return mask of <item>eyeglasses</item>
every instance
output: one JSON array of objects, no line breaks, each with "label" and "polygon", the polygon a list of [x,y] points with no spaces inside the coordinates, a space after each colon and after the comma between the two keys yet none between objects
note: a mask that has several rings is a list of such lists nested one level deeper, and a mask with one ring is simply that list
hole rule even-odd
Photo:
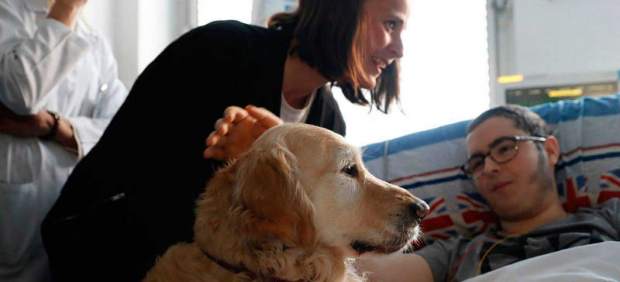
[{"label": "eyeglasses", "polygon": [[545,142],[547,139],[543,137],[533,136],[504,136],[496,139],[489,146],[489,152],[485,154],[475,154],[469,157],[465,164],[461,166],[461,170],[469,177],[476,178],[483,172],[486,158],[489,157],[497,164],[503,164],[512,160],[517,154],[519,149],[518,144],[521,141]]}]

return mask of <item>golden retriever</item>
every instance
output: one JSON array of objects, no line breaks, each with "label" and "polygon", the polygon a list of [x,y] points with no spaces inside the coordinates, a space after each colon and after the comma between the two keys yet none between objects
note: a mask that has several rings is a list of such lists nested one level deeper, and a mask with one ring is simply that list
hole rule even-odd
[{"label": "golden retriever", "polygon": [[366,252],[388,253],[400,250],[419,235],[419,222],[428,210],[428,205],[405,190],[375,178],[365,169],[358,149],[346,143],[342,137],[326,129],[304,124],[285,124],[270,129],[259,138],[246,153],[214,175],[197,204],[197,216],[194,228],[195,242],[173,245],[147,274],[146,281],[361,281],[364,275],[358,276],[350,265],[350,259]]}]

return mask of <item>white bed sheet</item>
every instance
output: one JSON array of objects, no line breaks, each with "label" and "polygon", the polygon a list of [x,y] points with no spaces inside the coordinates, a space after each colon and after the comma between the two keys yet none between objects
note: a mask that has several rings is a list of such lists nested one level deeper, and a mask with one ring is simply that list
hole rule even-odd
[{"label": "white bed sheet", "polygon": [[620,281],[620,242],[609,241],[600,243],[571,248],[521,261],[474,278],[466,280],[466,282],[507,281],[543,281],[547,282],[570,281]]}]

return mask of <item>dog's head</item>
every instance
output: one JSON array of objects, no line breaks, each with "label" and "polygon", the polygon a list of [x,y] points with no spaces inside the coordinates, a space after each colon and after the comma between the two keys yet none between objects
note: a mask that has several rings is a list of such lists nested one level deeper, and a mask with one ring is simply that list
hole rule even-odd
[{"label": "dog's head", "polygon": [[[197,243],[214,245],[216,240],[227,240],[226,236],[245,237],[243,248],[256,248],[262,251],[274,251],[292,249],[310,249],[321,246],[342,257],[356,256],[365,252],[389,253],[399,250],[416,237],[419,231],[419,223],[428,210],[426,204],[403,189],[375,178],[365,169],[359,150],[346,142],[341,136],[319,127],[301,124],[286,124],[269,129],[253,144],[250,150],[229,166],[216,174],[210,183],[199,205],[195,230]],[[228,225],[234,234],[215,235],[204,233],[218,233],[222,225]],[[262,243],[280,241],[282,247],[265,247]],[[211,249],[217,253],[226,252]]]},{"label": "dog's head", "polygon": [[351,254],[373,251],[380,252],[392,252],[401,248],[418,234],[418,224],[429,208],[426,204],[403,189],[375,178],[365,168],[358,149],[349,144],[340,136],[322,128],[301,124],[286,124],[268,130],[254,143],[251,149],[225,171],[233,174],[232,197],[233,204],[249,220],[243,229],[257,235],[261,234],[267,237],[278,238],[287,243],[303,245],[321,243]]}]

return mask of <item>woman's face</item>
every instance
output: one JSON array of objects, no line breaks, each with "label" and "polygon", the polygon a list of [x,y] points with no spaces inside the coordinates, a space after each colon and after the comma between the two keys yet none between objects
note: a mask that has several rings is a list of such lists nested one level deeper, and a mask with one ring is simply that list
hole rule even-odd
[{"label": "woman's face", "polygon": [[366,29],[362,42],[365,55],[363,59],[364,68],[366,76],[361,85],[363,88],[370,89],[374,88],[380,75],[384,69],[397,59],[403,57],[403,46],[401,38],[401,34],[406,25],[408,14],[408,0],[366,0],[364,7],[364,21],[363,25]]}]

